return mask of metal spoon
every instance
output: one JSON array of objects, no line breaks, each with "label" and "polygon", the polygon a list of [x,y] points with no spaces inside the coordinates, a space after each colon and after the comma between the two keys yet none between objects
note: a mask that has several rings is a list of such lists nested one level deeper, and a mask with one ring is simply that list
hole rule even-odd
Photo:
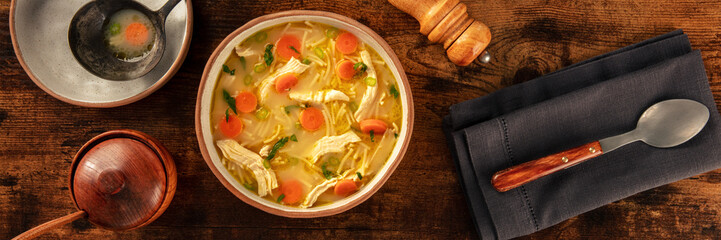
[{"label": "metal spoon", "polygon": [[500,192],[504,192],[545,176],[609,152],[629,143],[640,140],[651,146],[659,148],[668,148],[677,146],[691,139],[703,129],[709,119],[710,113],[706,106],[698,102],[685,99],[673,99],[657,103],[648,108],[639,119],[636,128],[629,132],[590,143],[502,170],[494,174],[491,181],[492,185]]},{"label": "metal spoon", "polygon": [[[99,77],[112,80],[125,80],[137,78],[146,74],[155,67],[162,57],[165,47],[165,20],[170,12],[181,0],[170,0],[157,11],[152,11],[143,5],[132,0],[96,0],[85,5],[75,14],[70,24],[68,37],[71,49],[75,57],[81,64],[85,68]],[[116,58],[105,45],[103,28],[111,15],[122,9],[134,9],[146,15],[152,23],[155,30],[155,42],[153,48],[143,57],[137,60],[127,61]]]}]

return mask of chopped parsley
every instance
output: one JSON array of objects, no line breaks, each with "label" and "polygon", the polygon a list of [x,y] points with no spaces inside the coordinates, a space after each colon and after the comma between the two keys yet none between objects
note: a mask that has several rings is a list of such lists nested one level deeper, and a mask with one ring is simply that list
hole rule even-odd
[{"label": "chopped parsley", "polygon": [[356,75],[359,75],[364,73],[367,69],[368,68],[366,64],[362,62],[358,62],[353,65],[353,69],[357,72]]},{"label": "chopped parsley", "polygon": [[296,142],[298,142],[297,138],[295,134],[294,134],[290,136],[290,140]]},{"label": "chopped parsley", "polygon": [[270,66],[274,59],[272,52],[273,44],[268,44],[265,49],[264,58],[265,64],[268,66]]},{"label": "chopped parsley", "polygon": [[361,179],[363,178],[360,172],[356,172],[357,177],[358,175],[359,180],[363,180]]},{"label": "chopped parsley", "polygon": [[303,59],[302,63],[306,65],[310,65],[311,63],[312,62],[308,59],[307,58]]},{"label": "chopped parsley", "polygon": [[253,191],[255,191],[255,188],[251,185],[247,183],[244,183],[243,186],[247,189]]},{"label": "chopped parsley", "polygon": [[295,105],[288,105],[290,106],[286,106],[285,105],[284,110],[286,113],[286,114],[290,114],[290,111],[296,108],[302,108],[301,106]]},{"label": "chopped parsley", "polygon": [[299,54],[301,53],[293,46],[289,46],[290,49]]},{"label": "chopped parsley", "polygon": [[239,59],[240,62],[243,69],[246,70],[246,60],[244,56],[241,56]]},{"label": "chopped parsley", "polygon": [[277,199],[277,203],[280,203],[285,197],[284,193],[283,195],[282,193]]},{"label": "chopped parsley", "polygon": [[229,122],[229,109],[230,111],[229,107],[227,110],[226,108],[225,114],[225,118],[226,122]]},{"label": "chopped parsley", "polygon": [[262,42],[266,40],[268,36],[269,35],[265,32],[257,32],[259,33],[255,34],[254,38],[256,41],[257,42]]},{"label": "chopped parsley", "polygon": [[333,177],[333,173],[331,171],[327,170],[327,166],[326,168],[327,163],[324,163],[321,167],[322,172],[325,178],[327,179],[331,179]]},{"label": "chopped parsley", "polygon": [[223,93],[223,98],[227,104],[228,104],[230,109],[233,110],[234,113],[237,114],[237,112],[235,98],[231,97],[229,93],[224,89],[223,90],[222,95]]},{"label": "chopped parsley", "polygon": [[392,96],[397,99],[399,96],[399,92],[396,87],[397,86],[393,85],[391,86],[389,91]]},{"label": "chopped parsley", "polygon": [[398,133],[394,133],[395,138],[398,138]]},{"label": "chopped parsley", "polygon": [[267,161],[269,161],[273,159],[277,153],[279,149],[285,145],[288,142],[289,138],[290,137],[283,137],[274,144],[270,152],[266,158]]},{"label": "chopped parsley", "polygon": [[235,71],[235,69],[231,70],[230,69],[227,65],[223,64],[222,67],[223,72],[227,73],[231,75],[234,75]]},{"label": "chopped parsley", "polygon": [[374,142],[374,136],[375,138],[374,130],[370,130],[369,135],[370,133],[370,138],[371,142]]}]

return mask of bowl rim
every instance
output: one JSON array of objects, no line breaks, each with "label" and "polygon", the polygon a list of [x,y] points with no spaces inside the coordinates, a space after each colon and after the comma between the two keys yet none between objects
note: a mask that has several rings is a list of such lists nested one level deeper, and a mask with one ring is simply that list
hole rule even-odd
[{"label": "bowl rim", "polygon": [[186,25],[185,36],[178,55],[173,63],[163,76],[152,85],[143,91],[128,98],[107,102],[89,102],[71,99],[61,95],[55,92],[40,81],[33,73],[26,63],[24,59],[17,40],[15,25],[15,13],[17,0],[12,0],[9,12],[9,25],[12,44],[17,59],[23,69],[30,78],[37,86],[50,95],[61,101],[74,105],[86,107],[103,108],[109,108],[123,106],[140,100],[148,96],[162,87],[176,74],[187,56],[192,36],[193,22],[193,12],[191,0],[185,0],[187,5],[186,16]]},{"label": "bowl rim", "polygon": [[[398,57],[385,40],[370,28],[351,18],[331,12],[308,10],[290,10],[261,16],[249,21],[228,35],[215,49],[205,66],[201,79],[196,100],[195,122],[196,134],[201,152],[206,163],[215,176],[223,185],[227,189],[242,201],[254,207],[271,214],[293,218],[311,218],[329,216],[344,212],[356,206],[365,201],[378,191],[390,177],[403,158],[410,142],[413,128],[414,116],[414,109],[410,87],[407,77]],[[376,42],[388,56],[400,79],[395,79],[403,84],[404,88],[400,89],[406,97],[401,99],[407,107],[405,125],[406,130],[404,135],[398,137],[404,141],[396,143],[395,148],[399,149],[395,159],[389,159],[387,163],[387,171],[381,176],[375,176],[373,181],[378,180],[370,189],[354,199],[336,207],[313,211],[290,211],[265,205],[247,196],[234,187],[221,173],[216,167],[211,158],[208,148],[205,143],[201,121],[201,105],[211,69],[219,56],[235,38],[247,30],[261,23],[278,18],[297,16],[309,16],[325,18],[344,23],[356,28],[366,34]],[[282,24],[288,21],[281,21],[276,24]]]}]

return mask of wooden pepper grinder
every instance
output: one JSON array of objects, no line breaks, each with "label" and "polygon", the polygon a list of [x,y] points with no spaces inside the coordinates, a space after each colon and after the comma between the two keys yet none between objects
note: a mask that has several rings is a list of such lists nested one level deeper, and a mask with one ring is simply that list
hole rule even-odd
[{"label": "wooden pepper grinder", "polygon": [[456,0],[387,0],[393,5],[403,11],[411,15],[419,21],[420,25],[420,32],[428,37],[431,42],[438,43],[442,42],[449,58],[452,62],[460,66],[467,66],[476,59],[484,64],[490,61],[491,55],[485,50],[491,39],[491,34],[489,28],[484,24],[468,16],[466,5]]}]

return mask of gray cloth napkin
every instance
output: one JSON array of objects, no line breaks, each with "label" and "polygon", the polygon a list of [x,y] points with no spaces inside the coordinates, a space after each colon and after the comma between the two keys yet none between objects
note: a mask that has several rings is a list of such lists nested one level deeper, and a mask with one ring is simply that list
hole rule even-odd
[{"label": "gray cloth napkin", "polygon": [[[509,87],[483,97],[453,105],[442,123],[480,237],[484,239],[506,239],[529,234],[585,212],[645,190],[716,169],[721,167],[721,121],[708,82],[700,52],[692,51],[687,37],[680,29],[576,64],[530,81]],[[711,114],[709,122],[696,137],[677,147],[665,149],[653,148],[641,142],[635,142],[591,160],[504,193],[497,192],[490,184],[491,177],[496,171],[586,143],[633,130],[639,117],[645,109],[657,102],[676,98],[693,99],[709,107]]]}]

